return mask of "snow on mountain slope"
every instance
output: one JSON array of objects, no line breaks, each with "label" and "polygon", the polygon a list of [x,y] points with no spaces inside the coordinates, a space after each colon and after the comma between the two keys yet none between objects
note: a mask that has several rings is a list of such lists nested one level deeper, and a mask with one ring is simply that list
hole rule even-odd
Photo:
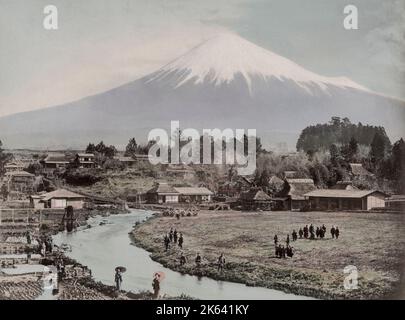
[{"label": "snow on mountain slope", "polygon": [[179,58],[161,68],[149,81],[160,80],[175,75],[178,79],[176,87],[181,86],[188,82],[197,84],[206,81],[219,85],[223,83],[228,83],[232,81],[238,73],[242,74],[251,92],[252,88],[252,77],[260,77],[266,80],[273,78],[283,81],[287,79],[293,81],[298,85],[311,93],[311,88],[316,85],[323,90],[327,91],[328,86],[335,86],[341,88],[352,88],[367,91],[369,90],[345,77],[324,77],[309,71],[303,68],[297,64],[281,56],[264,49],[234,34],[220,34],[206,41]]},{"label": "snow on mountain slope", "polygon": [[290,149],[294,148],[300,132],[306,126],[329,121],[332,116],[348,117],[352,122],[384,126],[392,140],[405,136],[405,102],[385,97],[370,91],[348,79],[324,77],[308,71],[291,61],[257,46],[235,35],[220,35],[209,40],[153,73],[141,78],[105,92],[62,105],[0,118],[0,138],[6,147],[33,148],[83,148],[90,142],[103,141],[123,148],[130,137],[136,137],[138,142],[145,142],[149,131],[154,128],[169,128],[171,120],[179,120],[182,128],[194,128],[198,130],[206,128],[255,128],[264,145],[275,145],[281,142],[287,143]]}]

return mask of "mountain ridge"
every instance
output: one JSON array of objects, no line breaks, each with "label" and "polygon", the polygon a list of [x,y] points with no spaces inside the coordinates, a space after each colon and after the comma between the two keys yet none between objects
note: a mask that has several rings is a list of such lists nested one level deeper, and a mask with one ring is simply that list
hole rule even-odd
[{"label": "mountain ridge", "polygon": [[[287,142],[291,147],[295,146],[300,131],[308,125],[327,122],[331,116],[349,117],[352,121],[385,126],[392,139],[404,135],[405,103],[360,88],[357,84],[352,87],[321,83],[325,79],[337,79],[319,76],[307,70],[301,75],[292,74],[293,80],[287,77],[263,76],[275,71],[270,63],[259,60],[250,61],[250,52],[257,50],[257,46],[238,37],[234,45],[248,48],[224,69],[216,69],[214,74],[210,74],[209,67],[221,60],[213,61],[212,55],[222,46],[208,42],[208,51],[214,50],[208,57],[209,64],[196,58],[183,60],[187,53],[176,59],[155,72],[109,90],[61,105],[7,116],[0,118],[1,139],[7,147],[38,147],[43,148],[62,147],[83,148],[87,143],[102,140],[110,144],[121,146],[125,145],[129,138],[135,136],[138,141],[145,141],[149,129],[170,127],[170,120],[179,120],[181,127],[206,128],[256,128],[265,143],[274,145],[280,142]],[[311,79],[313,74],[316,81],[308,81],[303,84],[296,80]],[[191,73],[182,73],[185,65],[191,67]],[[288,66],[300,66],[278,55],[285,60]],[[238,72],[238,63],[243,63],[244,73]],[[227,45],[226,55],[236,50]],[[270,70],[260,66],[267,63]],[[249,77],[251,84],[247,83],[246,73]],[[219,41],[224,38],[221,36],[214,41]],[[259,69],[260,73],[249,72]],[[202,56],[201,50],[196,56]],[[288,67],[287,73],[292,71]]]}]

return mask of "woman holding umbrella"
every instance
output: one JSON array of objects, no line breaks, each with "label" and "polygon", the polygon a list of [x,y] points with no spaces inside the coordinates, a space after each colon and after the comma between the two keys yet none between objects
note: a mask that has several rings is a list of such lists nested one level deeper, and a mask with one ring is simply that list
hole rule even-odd
[{"label": "woman holding umbrella", "polygon": [[164,278],[165,276],[163,272],[155,272],[153,278],[152,287],[154,292],[153,295],[154,299],[157,299],[159,296],[160,287],[160,283]]},{"label": "woman holding umbrella", "polygon": [[115,278],[116,290],[119,291],[121,290],[122,278],[122,272],[123,274],[126,270],[126,268],[121,266],[115,268]]}]

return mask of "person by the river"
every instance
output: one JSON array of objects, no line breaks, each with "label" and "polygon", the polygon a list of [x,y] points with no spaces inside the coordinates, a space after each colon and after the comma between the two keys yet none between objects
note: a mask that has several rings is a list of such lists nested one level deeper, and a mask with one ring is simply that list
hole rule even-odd
[{"label": "person by the river", "polygon": [[153,293],[154,291],[153,295],[154,299],[157,299],[159,297],[160,285],[160,278],[158,273],[155,273],[154,276],[152,283]]},{"label": "person by the river", "polygon": [[197,255],[195,259],[196,266],[199,267],[200,267],[201,263],[201,259],[202,261],[200,253],[197,253]]},{"label": "person by the river", "polygon": [[287,246],[289,245],[290,241],[289,235],[287,234],[286,242]]},{"label": "person by the river", "polygon": [[41,253],[44,258],[46,255],[46,246],[45,242],[42,242],[41,247]]},{"label": "person by the river", "polygon": [[278,237],[276,234],[274,237],[274,244],[277,245],[278,243]]},{"label": "person by the river", "polygon": [[183,248],[183,244],[184,240],[182,233],[181,232],[178,240],[178,246],[181,248]]},{"label": "person by the river", "polygon": [[183,252],[182,251],[179,259],[180,261],[180,265],[182,266],[186,264],[187,260]]},{"label": "person by the river", "polygon": [[121,290],[122,278],[121,272],[120,269],[116,269],[115,278],[116,290]]},{"label": "person by the river", "polygon": [[306,225],[303,230],[304,234],[304,238],[307,239],[308,237],[308,225]]},{"label": "person by the river", "polygon": [[299,238],[302,239],[303,237],[304,232],[303,231],[301,227],[299,230]]},{"label": "person by the river", "polygon": [[320,228],[318,227],[317,226],[316,230],[315,234],[316,232],[316,237],[319,238],[320,236]]},{"label": "person by the river", "polygon": [[221,272],[223,271],[225,264],[225,258],[223,253],[222,252],[218,258],[218,271]]}]

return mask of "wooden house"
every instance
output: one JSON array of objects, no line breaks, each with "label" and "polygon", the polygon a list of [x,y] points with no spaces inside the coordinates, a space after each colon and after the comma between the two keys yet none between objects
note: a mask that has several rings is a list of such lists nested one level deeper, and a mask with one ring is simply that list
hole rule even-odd
[{"label": "wooden house", "polygon": [[153,204],[172,203],[178,203],[179,201],[179,192],[178,192],[171,186],[166,183],[159,183],[154,187],[146,192],[146,202],[149,203]]},{"label": "wooden house", "polygon": [[213,192],[208,189],[204,187],[174,187],[174,188],[179,194],[179,202],[194,203],[210,202],[212,198]]},{"label": "wooden house", "polygon": [[63,209],[71,205],[75,209],[83,209],[86,197],[82,195],[63,189],[59,189],[54,191],[37,196],[31,196],[31,206],[36,209],[48,208],[57,209]]},{"label": "wooden house", "polygon": [[95,155],[92,153],[77,153],[75,158],[75,162],[79,169],[80,168],[94,168],[95,166]]},{"label": "wooden house", "polygon": [[342,190],[320,189],[306,193],[305,196],[309,202],[310,210],[334,210],[338,211],[347,210],[360,210],[367,211],[373,208],[383,208],[385,205],[386,194],[376,190]]},{"label": "wooden house", "polygon": [[254,210],[270,210],[271,208],[271,204],[272,200],[270,196],[260,189],[256,188],[252,188],[252,189],[246,192],[244,192],[240,195],[239,202],[243,210],[251,211]]}]

